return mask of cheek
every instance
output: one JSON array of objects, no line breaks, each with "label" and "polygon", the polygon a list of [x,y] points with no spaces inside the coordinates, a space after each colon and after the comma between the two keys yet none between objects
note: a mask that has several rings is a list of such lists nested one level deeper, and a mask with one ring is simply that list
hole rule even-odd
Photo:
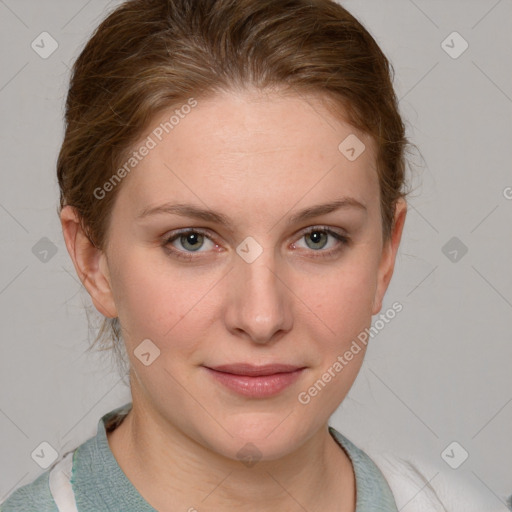
[{"label": "cheek", "polygon": [[179,344],[180,337],[176,334],[194,330],[190,320],[201,307],[200,299],[207,291],[210,279],[195,278],[193,273],[185,273],[174,270],[170,272],[170,265],[162,265],[162,256],[150,262],[148,256],[141,251],[140,253],[127,254],[116,266],[116,272],[112,279],[115,300],[121,325],[126,332],[125,339],[128,344],[133,345],[146,338],[154,340],[157,345],[162,346],[169,340]]},{"label": "cheek", "polygon": [[338,349],[350,339],[358,334],[371,321],[373,300],[376,287],[376,273],[375,264],[369,257],[365,258],[356,255],[349,259],[336,270],[331,271],[320,279],[307,279],[297,295],[305,298],[305,302],[317,316],[319,321],[325,325],[325,332],[332,335],[327,337],[333,342],[329,344],[332,349]]},{"label": "cheek", "polygon": [[[316,345],[317,360],[314,368],[301,391],[302,394],[298,397],[299,409],[312,415],[322,418],[333,413],[345,398],[356,378],[363,362],[368,340],[365,331],[371,324],[371,315],[376,276],[374,265],[369,259],[355,258],[353,263],[340,266],[339,272],[332,272],[327,279],[316,282],[323,285],[312,288],[313,280],[308,280],[308,287],[301,291],[302,296],[307,297],[307,303],[312,305],[311,309],[315,315],[308,315],[305,328],[310,330],[308,338]],[[310,293],[304,296],[308,288]]]}]

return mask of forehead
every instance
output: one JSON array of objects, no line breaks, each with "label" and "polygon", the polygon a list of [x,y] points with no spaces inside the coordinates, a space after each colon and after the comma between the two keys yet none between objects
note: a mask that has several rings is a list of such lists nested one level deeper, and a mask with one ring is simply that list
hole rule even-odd
[{"label": "forehead", "polygon": [[[351,195],[370,202],[378,192],[374,142],[370,137],[358,131],[344,120],[334,116],[318,95],[287,95],[250,90],[218,93],[205,99],[198,98],[193,108],[182,108],[178,105],[159,114],[132,149],[136,150],[151,139],[151,148],[131,172],[123,186],[131,203],[141,205],[176,198],[197,196],[207,204],[216,199],[221,206],[224,199],[258,197],[279,197],[290,206],[306,194],[325,198],[325,193]],[[185,100],[181,105],[194,104]]]}]

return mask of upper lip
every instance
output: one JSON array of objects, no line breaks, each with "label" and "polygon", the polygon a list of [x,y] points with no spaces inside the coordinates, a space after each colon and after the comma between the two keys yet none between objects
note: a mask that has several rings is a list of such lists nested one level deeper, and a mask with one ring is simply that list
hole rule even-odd
[{"label": "upper lip", "polygon": [[253,376],[262,376],[273,375],[279,373],[289,373],[304,368],[299,366],[287,364],[272,364],[257,366],[247,363],[236,363],[232,364],[228,364],[206,367],[216,371],[238,375]]}]

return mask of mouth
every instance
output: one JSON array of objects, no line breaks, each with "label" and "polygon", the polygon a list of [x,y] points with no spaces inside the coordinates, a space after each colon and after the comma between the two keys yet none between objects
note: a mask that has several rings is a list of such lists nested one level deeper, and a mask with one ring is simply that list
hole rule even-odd
[{"label": "mouth", "polygon": [[296,381],[300,376],[306,367],[284,364],[273,364],[261,366],[256,366],[246,363],[237,363],[233,364],[223,365],[211,367],[204,366],[209,375],[217,382],[232,391],[240,395],[255,398],[264,398],[273,396],[278,394]]}]

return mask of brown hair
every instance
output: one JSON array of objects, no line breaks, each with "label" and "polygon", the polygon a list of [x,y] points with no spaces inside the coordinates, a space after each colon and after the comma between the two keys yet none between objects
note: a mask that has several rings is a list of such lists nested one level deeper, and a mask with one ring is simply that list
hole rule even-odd
[{"label": "brown hair", "polygon": [[[383,240],[388,240],[392,230],[396,201],[409,193],[404,190],[406,161],[403,153],[408,143],[392,83],[395,70],[368,31],[340,5],[330,0],[130,0],[122,3],[100,24],[74,64],[66,103],[64,139],[57,162],[57,173],[60,190],[60,208],[68,204],[77,208],[83,228],[97,248],[104,250],[108,237],[109,217],[121,183],[99,200],[96,193],[126,160],[130,150],[157,114],[190,99],[250,86],[262,89],[280,88],[296,94],[317,93],[339,105],[346,120],[357,129],[372,136],[377,148],[377,169],[380,187]],[[105,319],[95,343],[109,330],[113,348],[119,349],[120,326],[117,319]]]}]

